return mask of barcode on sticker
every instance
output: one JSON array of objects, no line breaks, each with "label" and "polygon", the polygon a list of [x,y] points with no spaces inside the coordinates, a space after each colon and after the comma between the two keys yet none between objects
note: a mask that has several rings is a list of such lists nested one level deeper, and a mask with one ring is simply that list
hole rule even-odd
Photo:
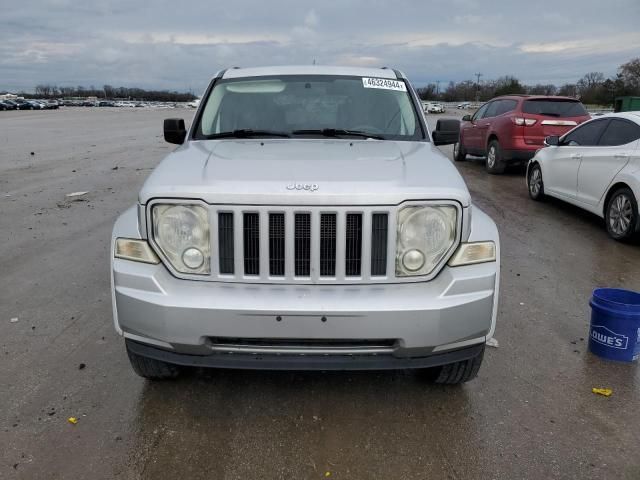
[{"label": "barcode on sticker", "polygon": [[378,78],[371,78],[363,77],[362,79],[364,88],[374,88],[392,90],[407,92],[405,83],[402,81],[388,79]]}]

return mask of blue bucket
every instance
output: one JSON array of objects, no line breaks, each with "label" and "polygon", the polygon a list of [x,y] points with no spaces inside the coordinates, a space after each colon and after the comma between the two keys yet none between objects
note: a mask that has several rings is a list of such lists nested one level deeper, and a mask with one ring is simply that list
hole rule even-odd
[{"label": "blue bucket", "polygon": [[591,352],[603,358],[616,361],[631,362],[637,360],[640,355],[640,293],[621,289],[605,288],[594,289],[590,304],[592,311],[589,338],[589,348]]}]

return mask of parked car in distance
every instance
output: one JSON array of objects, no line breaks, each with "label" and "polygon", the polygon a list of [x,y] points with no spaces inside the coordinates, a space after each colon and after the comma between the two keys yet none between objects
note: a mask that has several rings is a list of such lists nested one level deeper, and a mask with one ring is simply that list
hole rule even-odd
[{"label": "parked car in distance", "polygon": [[499,239],[495,223],[474,205],[460,173],[436,146],[457,142],[460,121],[441,119],[429,132],[417,95],[402,73],[392,69],[306,66],[235,68],[219,72],[212,81],[188,131],[182,118],[164,120],[165,141],[179,145],[148,177],[134,205],[117,219],[111,239],[112,301],[116,331],[123,335],[132,367],[142,377],[157,379],[176,377],[183,366],[264,369],[325,370],[422,368],[435,383],[455,384],[474,379],[482,361],[486,340],[493,336],[498,301],[499,271]]},{"label": "parked car in distance", "polygon": [[445,111],[444,106],[441,104],[431,102],[433,103],[428,103],[425,108],[426,113],[444,113]]},{"label": "parked car in distance", "polygon": [[17,109],[17,105],[14,104],[9,101],[5,100],[0,100],[0,110],[4,111],[8,110],[12,110]]},{"label": "parked car in distance", "polygon": [[98,102],[98,106],[101,107],[115,107],[116,105],[114,101],[106,100],[102,100]]},{"label": "parked car in distance", "polygon": [[525,162],[532,158],[537,150],[543,146],[544,138],[551,135],[562,135],[577,125],[589,119],[589,115],[580,101],[569,97],[517,95],[509,95],[495,98],[483,105],[472,115],[465,115],[462,119],[460,140],[454,147],[454,161],[463,161],[468,154],[486,157],[486,168],[489,173],[496,174],[503,173],[508,164]]},{"label": "parked car in distance", "polygon": [[459,109],[467,109],[471,106],[471,102],[463,102],[459,104],[458,104],[456,108]]},{"label": "parked car in distance", "polygon": [[46,107],[50,109],[58,109],[59,107],[59,103],[57,100],[53,99],[50,99],[45,102]]},{"label": "parked car in distance", "polygon": [[5,99],[6,100],[2,100],[2,102],[5,106],[7,110],[17,110],[18,108],[18,104],[15,102],[14,101]]},{"label": "parked car in distance", "polygon": [[528,165],[526,178],[530,197],[535,200],[541,200],[546,196],[552,196],[573,204],[604,218],[608,234],[616,240],[628,240],[636,236],[640,228],[638,201],[640,197],[640,111],[605,115],[581,124],[562,137],[548,136],[545,141],[547,146],[538,151]]},{"label": "parked car in distance", "polygon": [[16,102],[18,105],[18,109],[21,110],[38,110],[46,108],[40,103],[34,100],[17,99]]},{"label": "parked car in distance", "polygon": [[32,110],[34,109],[32,105],[26,100],[22,99],[16,99],[15,101],[18,110]]}]

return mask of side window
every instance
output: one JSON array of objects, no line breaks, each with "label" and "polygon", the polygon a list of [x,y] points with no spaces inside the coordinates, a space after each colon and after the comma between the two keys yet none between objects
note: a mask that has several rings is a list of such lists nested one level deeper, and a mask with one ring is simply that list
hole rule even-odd
[{"label": "side window", "polygon": [[493,101],[488,104],[488,108],[483,116],[483,118],[489,118],[494,117],[497,115],[497,111],[500,105],[501,101]]},{"label": "side window", "polygon": [[614,146],[625,145],[639,139],[640,137],[640,126],[629,121],[618,119],[612,119],[602,135],[599,142],[599,146]]},{"label": "side window", "polygon": [[515,109],[517,105],[517,100],[516,100],[507,99],[499,101],[500,105],[496,112],[496,115],[501,115],[508,112],[515,110]]},{"label": "side window", "polygon": [[485,104],[476,111],[472,118],[472,121],[475,121],[480,119],[484,117],[483,116],[489,105],[490,104]]},{"label": "side window", "polygon": [[576,146],[596,146],[604,129],[608,123],[608,119],[602,119],[588,122],[578,127],[566,136],[563,138],[563,145]]}]

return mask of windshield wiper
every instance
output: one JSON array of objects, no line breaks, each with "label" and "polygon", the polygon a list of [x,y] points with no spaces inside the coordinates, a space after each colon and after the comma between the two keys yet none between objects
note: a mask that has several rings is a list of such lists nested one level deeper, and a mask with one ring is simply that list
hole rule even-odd
[{"label": "windshield wiper", "polygon": [[338,129],[328,128],[322,129],[313,129],[295,130],[291,133],[294,135],[320,135],[328,137],[351,136],[361,137],[366,138],[378,139],[382,140],[384,138],[382,136],[361,131],[355,130]]},{"label": "windshield wiper", "polygon": [[262,137],[291,137],[290,133],[266,130],[242,129],[236,129],[236,130],[224,132],[210,134],[205,136],[206,139],[229,138],[239,138]]}]

